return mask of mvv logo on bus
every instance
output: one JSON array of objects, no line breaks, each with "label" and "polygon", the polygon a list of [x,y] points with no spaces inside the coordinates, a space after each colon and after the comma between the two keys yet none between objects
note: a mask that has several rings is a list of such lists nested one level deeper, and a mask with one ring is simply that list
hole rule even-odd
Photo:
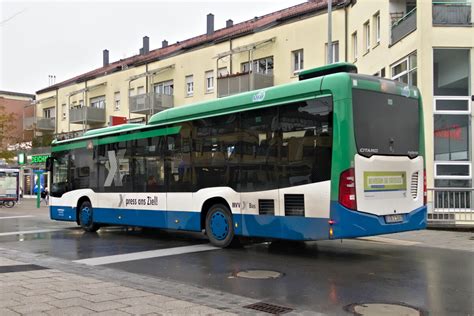
[{"label": "mvv logo on bus", "polygon": [[364,192],[369,192],[392,191],[406,191],[406,172],[400,172],[364,172]]}]

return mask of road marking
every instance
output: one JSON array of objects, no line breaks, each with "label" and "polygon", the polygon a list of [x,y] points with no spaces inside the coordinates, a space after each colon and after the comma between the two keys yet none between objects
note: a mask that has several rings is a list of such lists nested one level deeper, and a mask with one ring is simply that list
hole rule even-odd
[{"label": "road marking", "polygon": [[171,248],[156,250],[146,251],[133,253],[108,256],[92,258],[87,259],[75,260],[74,262],[93,266],[124,262],[138,260],[161,257],[190,253],[206,251],[222,249],[208,244],[201,244],[199,245],[187,246]]},{"label": "road marking", "polygon": [[358,240],[375,242],[392,244],[397,245],[401,245],[410,246],[420,244],[420,242],[409,241],[405,240],[401,240],[388,238],[380,237],[372,236],[374,237],[367,237],[357,238]]},{"label": "road marking", "polygon": [[0,217],[0,221],[2,219],[10,219],[23,218],[27,218],[36,217],[32,215],[22,215],[20,216],[10,216]]},{"label": "road marking", "polygon": [[43,233],[59,231],[64,230],[65,229],[41,229],[43,230],[38,230],[22,231],[10,232],[0,233],[0,237],[5,236],[23,235],[30,234]]}]

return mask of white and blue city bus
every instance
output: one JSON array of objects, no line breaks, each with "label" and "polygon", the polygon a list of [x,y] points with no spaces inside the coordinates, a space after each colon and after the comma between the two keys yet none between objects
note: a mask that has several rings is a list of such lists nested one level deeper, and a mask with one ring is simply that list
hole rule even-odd
[{"label": "white and blue city bus", "polygon": [[238,236],[296,240],[314,240],[348,238],[422,229],[426,226],[426,194],[424,158],[423,119],[421,97],[417,88],[381,78],[356,74],[356,67],[350,64],[340,63],[301,72],[300,81],[232,96],[166,110],[153,115],[146,124],[127,124],[88,131],[83,136],[73,139],[53,142],[48,168],[52,173],[50,211],[52,219],[77,222],[87,231],[95,231],[105,225],[122,225],[205,232],[214,245],[226,247]]}]

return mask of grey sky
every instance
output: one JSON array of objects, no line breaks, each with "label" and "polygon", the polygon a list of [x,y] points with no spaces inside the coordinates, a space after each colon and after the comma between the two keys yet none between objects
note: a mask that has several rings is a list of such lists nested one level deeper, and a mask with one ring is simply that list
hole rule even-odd
[{"label": "grey sky", "polygon": [[231,19],[236,23],[306,1],[304,0],[289,0],[185,1],[69,1],[0,1],[0,90],[32,93],[47,86],[49,73],[56,75],[56,83],[101,66],[103,49],[110,49],[110,62],[137,54],[142,44],[142,37],[146,35],[150,37],[150,49],[161,47],[161,41],[165,39],[172,43],[205,33],[206,27],[206,15],[212,12],[215,16],[215,29],[224,27],[226,19]]}]

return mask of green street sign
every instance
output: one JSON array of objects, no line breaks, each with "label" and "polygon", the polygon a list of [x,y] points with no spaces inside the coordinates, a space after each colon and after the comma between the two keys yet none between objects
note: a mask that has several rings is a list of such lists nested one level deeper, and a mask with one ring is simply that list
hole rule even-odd
[{"label": "green street sign", "polygon": [[36,164],[45,163],[47,158],[51,156],[49,155],[34,155],[32,156],[31,157],[31,162],[32,164]]}]

